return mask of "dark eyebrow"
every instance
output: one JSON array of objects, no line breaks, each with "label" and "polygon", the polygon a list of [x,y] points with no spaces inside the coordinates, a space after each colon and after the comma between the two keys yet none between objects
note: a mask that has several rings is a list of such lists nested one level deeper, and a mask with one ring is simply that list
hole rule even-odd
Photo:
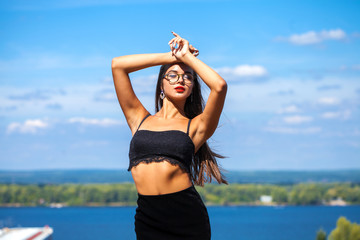
[{"label": "dark eyebrow", "polygon": [[[179,72],[175,70],[171,70],[167,73],[173,72],[177,73]],[[193,74],[193,72],[187,71],[183,72],[186,73]]]}]

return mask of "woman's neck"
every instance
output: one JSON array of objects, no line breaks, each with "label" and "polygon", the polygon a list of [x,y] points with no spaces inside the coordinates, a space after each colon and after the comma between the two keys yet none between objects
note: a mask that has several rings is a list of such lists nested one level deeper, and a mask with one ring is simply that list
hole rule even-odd
[{"label": "woman's neck", "polygon": [[166,119],[177,118],[184,118],[185,116],[184,108],[185,102],[176,104],[170,101],[166,98],[164,98],[162,107],[156,115],[157,115]]}]

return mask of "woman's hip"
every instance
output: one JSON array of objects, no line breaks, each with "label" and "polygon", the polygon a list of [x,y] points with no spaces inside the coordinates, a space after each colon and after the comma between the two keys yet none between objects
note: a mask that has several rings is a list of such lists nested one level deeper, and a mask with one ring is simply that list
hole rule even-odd
[{"label": "woman's hip", "polygon": [[160,233],[168,232],[170,235],[186,237],[197,236],[200,239],[207,239],[207,237],[203,238],[200,236],[210,236],[210,223],[207,210],[199,194],[193,185],[192,186],[180,191],[172,193],[160,195],[138,195],[138,206],[136,210],[135,223],[136,232],[141,234],[146,229]]}]

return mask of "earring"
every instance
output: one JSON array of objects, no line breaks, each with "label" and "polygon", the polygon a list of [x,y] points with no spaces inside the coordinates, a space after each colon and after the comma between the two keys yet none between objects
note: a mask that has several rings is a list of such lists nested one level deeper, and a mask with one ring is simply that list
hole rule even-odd
[{"label": "earring", "polygon": [[163,90],[161,90],[160,97],[162,100],[165,98],[165,94],[164,94]]}]

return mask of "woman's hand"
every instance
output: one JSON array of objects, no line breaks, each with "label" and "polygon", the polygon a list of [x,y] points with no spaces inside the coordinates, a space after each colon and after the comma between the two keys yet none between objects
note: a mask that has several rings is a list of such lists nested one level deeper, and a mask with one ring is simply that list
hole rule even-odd
[{"label": "woman's hand", "polygon": [[172,32],[175,37],[169,42],[170,47],[171,49],[172,55],[176,57],[177,59],[181,60],[186,54],[190,53],[194,55],[195,57],[199,55],[199,50],[198,50],[194,47],[191,45],[188,44],[190,43],[186,40],[182,38],[177,34],[174,32]]}]

